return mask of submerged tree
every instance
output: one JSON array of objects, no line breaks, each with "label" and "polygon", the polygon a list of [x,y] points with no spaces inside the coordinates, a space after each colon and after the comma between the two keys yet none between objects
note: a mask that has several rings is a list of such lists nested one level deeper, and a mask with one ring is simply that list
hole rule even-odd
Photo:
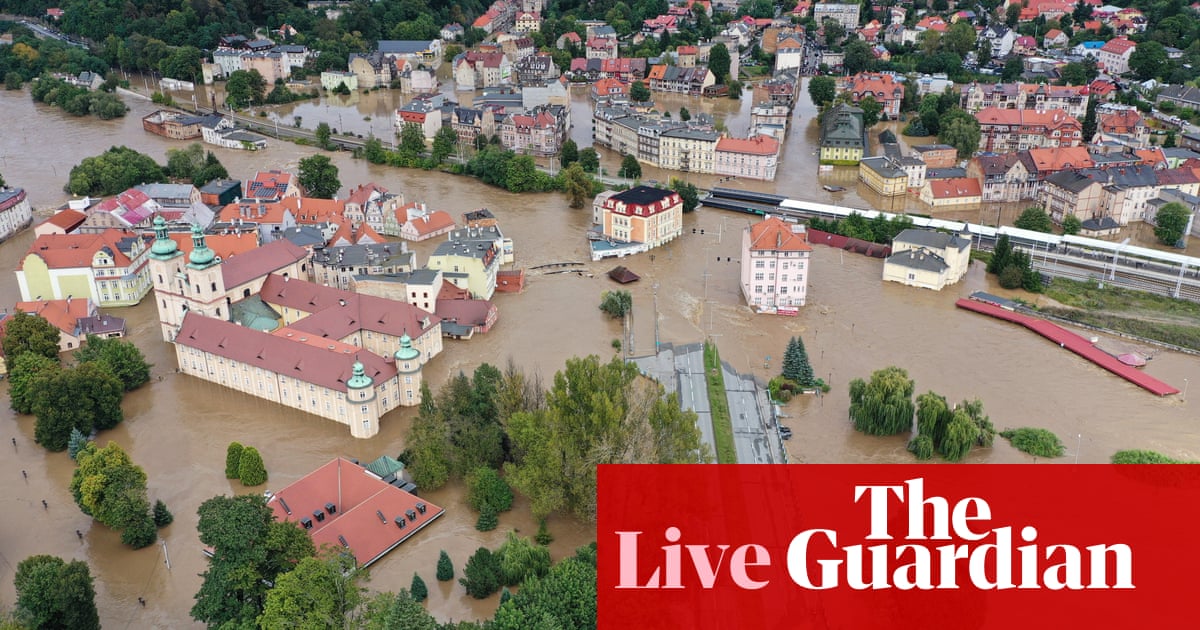
[{"label": "submerged tree", "polygon": [[905,370],[892,366],[872,373],[869,383],[855,378],[849,385],[850,399],[850,417],[853,421],[857,430],[872,435],[891,435],[911,430],[915,410],[912,400],[914,383]]}]

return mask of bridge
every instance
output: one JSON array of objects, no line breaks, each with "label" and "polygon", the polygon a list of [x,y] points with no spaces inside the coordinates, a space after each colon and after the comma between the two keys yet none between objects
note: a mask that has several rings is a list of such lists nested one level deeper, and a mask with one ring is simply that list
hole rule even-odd
[{"label": "bridge", "polygon": [[[1071,235],[1048,234],[1006,226],[998,227],[908,215],[916,227],[971,233],[974,247],[991,251],[1000,235],[1007,235],[1012,245],[1029,252],[1034,268],[1045,276],[1107,283],[1119,287],[1200,302],[1200,258],[1139,246]],[[762,216],[769,214],[796,221],[818,218],[829,220],[841,220],[856,212],[868,220],[880,215],[889,219],[899,215],[876,210],[859,209],[787,198],[779,195],[715,187],[702,200],[702,204],[715,208]]]}]

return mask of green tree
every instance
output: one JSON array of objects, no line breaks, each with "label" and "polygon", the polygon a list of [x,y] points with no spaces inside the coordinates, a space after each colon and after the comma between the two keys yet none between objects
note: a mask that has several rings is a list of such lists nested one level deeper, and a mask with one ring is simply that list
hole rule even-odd
[{"label": "green tree", "polygon": [[1010,55],[1005,62],[1001,74],[1001,80],[1005,82],[1011,82],[1019,79],[1024,71],[1022,57],[1015,55]]},{"label": "green tree", "polygon": [[[101,449],[89,442],[77,454],[77,466],[72,477],[70,488],[75,501],[83,512],[91,516],[98,522],[111,528],[122,531],[122,541],[136,548],[145,547],[156,539],[147,496],[146,476],[142,468],[136,465],[116,442],[111,442]],[[145,530],[148,522],[149,533]]]},{"label": "green tree", "polygon": [[934,451],[940,450],[951,415],[949,404],[943,396],[930,391],[918,396],[916,400],[916,413],[918,436],[928,437],[931,446]]},{"label": "green tree", "polygon": [[314,155],[299,160],[299,176],[298,180],[301,187],[311,197],[330,199],[337,193],[341,186],[338,176],[339,170],[326,155]]},{"label": "green tree", "polygon": [[833,77],[817,76],[808,79],[808,92],[815,105],[820,108],[833,102],[837,92],[836,81]]},{"label": "green tree", "polygon": [[317,126],[314,132],[315,141],[320,148],[328,150],[333,148],[331,141],[332,130],[329,124],[325,122],[321,122]]},{"label": "green tree", "polygon": [[242,453],[244,449],[243,445],[235,441],[230,443],[227,448],[225,468],[225,474],[227,479],[238,479],[240,476],[240,468]]},{"label": "green tree", "polygon": [[248,446],[242,449],[239,465],[239,471],[238,476],[243,485],[251,487],[261,485],[267,481],[268,476],[261,456],[256,448]]},{"label": "green tree", "polygon": [[449,156],[455,152],[458,142],[457,134],[451,126],[442,126],[435,134],[432,147],[432,157],[435,163],[440,164],[444,162]]},{"label": "green tree", "polygon": [[1159,209],[1155,218],[1155,235],[1162,244],[1177,247],[1182,239],[1187,228],[1191,213],[1187,207],[1177,202],[1170,202]]},{"label": "green tree", "polygon": [[649,89],[642,81],[635,81],[630,88],[630,100],[636,102],[648,102],[653,98]]},{"label": "green tree", "polygon": [[220,179],[228,179],[229,175],[226,169],[210,150],[206,155],[204,166],[193,175],[192,182],[194,186],[201,187],[209,182]]},{"label": "green tree", "polygon": [[269,583],[274,583],[280,574],[292,569],[303,559],[314,555],[313,543],[308,534],[294,523],[274,521],[274,516],[264,497],[257,493],[233,497],[219,496],[205,501],[198,510],[199,520],[197,527],[201,543],[213,550],[191,613],[192,618],[213,627],[253,627],[264,608]]},{"label": "green tree", "polygon": [[237,70],[230,74],[226,82],[226,104],[235,109],[242,109],[250,105],[263,104],[266,91],[266,81],[257,70]]},{"label": "green tree", "polygon": [[280,575],[271,589],[267,592],[262,614],[257,618],[258,628],[299,628],[310,629],[351,627],[352,615],[362,601],[363,588],[359,585],[361,574],[352,555],[341,550],[326,547],[318,556],[302,558],[295,568]]},{"label": "green tree", "polygon": [[18,563],[14,579],[16,594],[16,617],[26,628],[43,629],[97,630],[101,627],[95,603],[95,593],[92,578],[86,562],[76,560],[69,563],[58,557],[46,555],[34,555]]},{"label": "green tree", "polygon": [[825,19],[822,24],[825,40],[825,44],[830,47],[835,46],[845,38],[846,34],[845,27],[838,21],[831,19]]},{"label": "green tree", "polygon": [[467,500],[469,506],[473,509],[480,512],[490,510],[496,513],[507,511],[512,508],[513,496],[509,485],[499,474],[496,470],[486,467],[477,467],[467,478],[468,495]]},{"label": "green tree", "polygon": [[1177,136],[1176,132],[1172,130],[1173,131],[1167,131],[1165,138],[1162,145],[1163,148],[1175,148],[1177,145]]},{"label": "green tree", "polygon": [[670,189],[680,195],[683,205],[682,211],[685,213],[693,212],[700,204],[699,190],[695,185],[678,178],[672,178],[670,182]]},{"label": "green tree", "polygon": [[977,35],[973,24],[968,20],[959,20],[950,25],[941,40],[943,48],[962,57],[975,49]]},{"label": "green tree", "polygon": [[978,149],[981,138],[981,129],[978,120],[973,116],[958,108],[954,108],[942,117],[938,135],[940,141],[955,147],[958,153],[958,157],[963,159],[971,157]]},{"label": "green tree", "polygon": [[163,527],[173,522],[173,515],[162,500],[156,500],[152,510],[153,522],[158,527]]},{"label": "green tree", "polygon": [[205,165],[205,152],[203,146],[199,143],[193,143],[183,149],[169,149],[166,154],[167,158],[166,174],[173,178],[190,181]]},{"label": "green tree", "polygon": [[1015,28],[1019,20],[1021,10],[1023,7],[1023,3],[1011,3],[1005,10],[1005,24],[1010,28]]},{"label": "green tree", "polygon": [[146,508],[131,518],[121,531],[121,542],[135,549],[144,548],[154,543],[157,539],[156,526],[148,506],[141,506]]},{"label": "green tree", "polygon": [[1078,233],[1082,227],[1082,222],[1075,214],[1067,214],[1063,219],[1061,225],[1063,234],[1072,235],[1078,234]]},{"label": "green tree", "polygon": [[43,355],[27,352],[13,357],[9,354],[8,370],[10,405],[17,413],[26,414],[33,413],[34,403],[46,383],[51,382],[61,369],[56,359],[49,359]]},{"label": "green tree", "polygon": [[795,382],[803,387],[811,387],[816,384],[813,372],[803,341],[800,337],[792,337],[789,341],[782,363],[782,375],[786,378]]},{"label": "green tree", "polygon": [[843,67],[847,73],[851,75],[870,70],[875,62],[875,58],[870,46],[865,40],[855,38],[844,46],[844,56]]},{"label": "green tree", "polygon": [[1082,135],[1084,142],[1091,142],[1095,137],[1097,129],[1097,99],[1091,98],[1089,101],[1084,118],[1082,122]]},{"label": "green tree", "polygon": [[1060,71],[1060,82],[1064,85],[1074,86],[1085,85],[1091,81],[1087,75],[1087,71],[1081,62],[1068,62]]},{"label": "green tree", "polygon": [[498,516],[495,510],[488,506],[479,513],[475,527],[477,531],[485,532],[494,530],[499,524]]},{"label": "green tree", "polygon": [[537,544],[525,537],[518,537],[515,532],[510,531],[496,554],[499,564],[499,574],[502,584],[509,586],[516,586],[521,584],[531,577],[540,577],[546,575],[551,566],[551,558],[548,548]]},{"label": "green tree", "polygon": [[15,71],[10,71],[5,74],[5,88],[8,90],[13,91],[22,89],[24,83],[24,79],[20,73]]},{"label": "green tree", "polygon": [[95,363],[85,363],[71,369],[48,373],[46,378],[37,380],[35,389],[32,394],[32,412],[36,416],[35,437],[39,444],[51,451],[61,451],[67,447],[72,428],[88,435],[93,429],[111,429],[123,420],[123,413],[120,406],[123,390],[121,382],[109,373],[105,367]]},{"label": "green tree", "polygon": [[580,151],[579,158],[579,162],[585,172],[592,173],[596,173],[599,169],[599,157],[597,151],[592,147],[586,147]]},{"label": "green tree", "polygon": [[365,141],[363,151],[364,158],[369,162],[373,164],[381,164],[387,162],[387,153],[383,146],[383,143],[377,138],[372,135]]},{"label": "green tree", "polygon": [[743,92],[743,85],[741,81],[733,80],[728,83],[728,97],[731,99],[740,99]]},{"label": "green tree", "polygon": [[1014,223],[1017,228],[1046,233],[1052,233],[1054,226],[1052,219],[1041,207],[1033,206],[1024,210]]},{"label": "green tree", "polygon": [[446,551],[442,550],[439,555],[436,568],[436,577],[438,581],[449,581],[453,579],[454,575],[454,571],[452,562]]},{"label": "green tree", "polygon": [[528,155],[518,155],[511,158],[508,163],[505,174],[504,187],[511,192],[534,192],[544,189],[541,180],[545,175],[538,171],[533,157]]},{"label": "green tree", "polygon": [[1001,234],[998,239],[993,249],[993,254],[991,260],[988,264],[986,271],[992,274],[998,274],[1003,268],[1007,266],[1009,257],[1012,251],[1010,240],[1007,234]]},{"label": "green tree", "polygon": [[545,577],[531,577],[511,599],[501,605],[495,616],[492,626],[493,630],[523,630],[531,628],[596,628],[597,611],[596,606],[597,580],[594,558],[590,562],[584,554],[558,562]]},{"label": "green tree", "polygon": [[912,401],[914,383],[905,370],[892,366],[872,373],[869,383],[857,378],[851,381],[849,388],[850,398],[850,416],[857,430],[872,435],[891,435],[911,430],[915,408]]},{"label": "green tree", "polygon": [[165,181],[165,174],[162,168],[149,156],[125,147],[112,147],[100,155],[86,158],[70,170],[67,189],[71,194],[97,196],[115,195],[137,185]]},{"label": "green tree", "polygon": [[427,382],[421,382],[421,403],[418,415],[414,422],[408,438],[409,465],[408,469],[417,485],[422,489],[431,490],[441,487],[449,480],[451,464],[450,457],[450,426],[438,413],[432,393],[429,389]]},{"label": "green tree", "polygon": [[952,413],[943,438],[940,452],[945,459],[952,462],[960,461],[967,454],[978,438],[977,428],[964,409],[956,408]]},{"label": "green tree", "polygon": [[681,107],[679,111],[679,116],[680,120],[686,122],[691,120],[691,115],[689,110],[685,107]]},{"label": "green tree", "polygon": [[581,208],[585,206],[592,192],[592,180],[578,162],[573,162],[563,170],[562,175],[563,187],[569,199],[569,208]]},{"label": "green tree", "polygon": [[602,293],[601,300],[600,309],[613,318],[621,318],[625,317],[632,307],[632,296],[628,291],[618,290],[613,291],[606,291]]},{"label": "green tree", "polygon": [[1156,41],[1144,41],[1137,45],[1129,58],[1129,69],[1141,81],[1162,77],[1169,66],[1169,61],[1166,49],[1162,44]]},{"label": "green tree", "polygon": [[857,105],[863,110],[863,125],[868,128],[874,126],[879,120],[884,107],[871,95],[867,95],[861,99]]},{"label": "green tree", "polygon": [[125,391],[131,391],[150,381],[150,367],[141,351],[131,342],[117,338],[103,338],[89,334],[86,338],[86,344],[74,353],[78,365],[93,362],[101,363],[108,371],[122,382]]},{"label": "green tree", "polygon": [[410,592],[413,598],[418,601],[424,601],[428,596],[428,590],[426,585],[422,578],[416,573],[414,573],[410,588]]},{"label": "green tree", "polygon": [[408,591],[402,589],[396,593],[383,593],[373,598],[366,606],[362,627],[366,630],[391,630],[395,629],[414,630],[439,630],[443,628]]},{"label": "green tree", "polygon": [[[596,465],[608,463],[692,463],[712,457],[701,445],[694,413],[681,411],[674,394],[664,397],[661,385],[638,378],[638,369],[616,358],[603,365],[597,356],[569,359],[564,370],[556,373],[544,407],[532,412],[517,412],[506,421],[514,460],[505,467],[507,480],[531,500],[533,514],[539,519],[560,508],[588,520],[596,518]],[[589,418],[587,423],[578,422],[577,418]]]},{"label": "green tree", "polygon": [[501,587],[500,572],[500,565],[495,555],[485,547],[480,547],[469,559],[463,570],[464,577],[458,581],[465,587],[467,594],[476,599],[483,599],[495,593]]},{"label": "green tree", "polygon": [[981,66],[989,65],[993,58],[993,50],[990,40],[984,39],[978,42],[977,57],[978,64]]},{"label": "green tree", "polygon": [[59,362],[59,347],[60,331],[50,322],[39,315],[16,311],[5,321],[5,333],[1,343],[3,354],[10,362],[21,355],[27,353],[43,356],[55,362]]},{"label": "green tree", "polygon": [[81,432],[77,428],[73,428],[70,434],[68,442],[68,456],[74,461],[77,457],[81,449],[89,442],[88,437]]},{"label": "green tree", "polygon": [[634,155],[625,155],[622,160],[619,176],[622,177],[636,180],[641,178],[642,174],[641,166]]},{"label": "green tree", "polygon": [[563,144],[560,154],[560,166],[564,169],[579,161],[580,156],[577,143],[572,139],[568,138]]},{"label": "green tree", "polygon": [[722,43],[717,43],[710,50],[708,68],[714,75],[717,84],[727,84],[730,79],[729,75],[731,64],[731,59],[729,49]]},{"label": "green tree", "polygon": [[1023,452],[1046,458],[1061,457],[1065,452],[1065,447],[1055,434],[1045,429],[1025,427],[1013,430],[1007,430],[1000,433],[1001,436],[1009,440],[1012,446]]}]

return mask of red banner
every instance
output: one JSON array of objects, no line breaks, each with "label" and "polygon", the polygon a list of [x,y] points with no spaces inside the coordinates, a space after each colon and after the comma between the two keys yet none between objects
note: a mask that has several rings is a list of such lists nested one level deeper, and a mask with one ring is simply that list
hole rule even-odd
[{"label": "red banner", "polygon": [[1199,567],[1200,466],[868,465],[612,465],[599,468],[599,629],[663,628],[848,629],[1199,627],[1200,614],[1194,606],[1192,572]]}]

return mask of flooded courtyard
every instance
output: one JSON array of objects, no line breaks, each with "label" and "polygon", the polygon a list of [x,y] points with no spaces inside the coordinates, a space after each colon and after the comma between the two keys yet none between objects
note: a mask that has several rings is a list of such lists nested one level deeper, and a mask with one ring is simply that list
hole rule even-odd
[{"label": "flooded courtyard", "polygon": [[[978,289],[1001,293],[976,265],[962,282],[939,293],[880,283],[882,262],[821,247],[815,248],[808,304],[796,318],[755,316],[742,304],[738,281],[741,234],[751,217],[704,208],[684,217],[684,235],[660,250],[619,261],[643,277],[629,288],[634,296],[633,354],[653,353],[656,321],[661,340],[683,343],[712,337],[726,362],[762,378],[776,375],[788,337],[802,334],[817,375],[832,382],[830,395],[793,401],[785,411],[796,436],[787,443],[793,462],[911,463],[903,437],[877,438],[854,433],[847,417],[846,382],[888,365],[904,366],[915,379],[918,393],[934,389],[952,401],[979,397],[998,429],[1032,426],[1048,428],[1062,437],[1069,454],[1058,462],[1104,463],[1119,448],[1149,448],[1179,457],[1200,458],[1199,414],[1181,396],[1159,399],[1016,326],[955,309],[954,300]],[[9,480],[0,501],[0,606],[12,607],[14,566],[28,555],[45,553],[86,560],[96,578],[97,600],[104,627],[194,627],[188,614],[205,565],[196,530],[196,508],[212,495],[260,491],[223,479],[225,446],[235,440],[260,449],[271,477],[265,488],[278,489],[338,455],[366,460],[401,451],[414,411],[395,411],[385,417],[378,437],[353,440],[345,427],[175,374],[172,348],[160,340],[153,302],[147,299],[137,307],[110,311],[128,319],[130,337],[154,365],[152,383],[125,397],[125,422],[99,439],[118,441],[148,473],[151,499],[164,499],[177,518],[162,532],[172,567],[167,570],[161,545],[132,552],[115,534],[79,512],[67,490],[73,466],[66,453],[47,453],[33,442],[33,418],[0,409],[0,450],[19,444],[0,459],[0,479]],[[566,261],[585,262],[586,274],[530,275],[525,293],[496,295],[501,319],[489,333],[467,341],[449,341],[425,372],[435,388],[448,377],[486,362],[502,365],[509,360],[548,379],[569,357],[591,354],[609,357],[622,328],[597,309],[601,293],[616,286],[603,275],[617,262],[590,263],[583,234],[590,221],[590,209],[570,209],[560,194],[515,195],[457,176],[376,166],[331,153],[344,187],[370,181],[453,214],[488,206],[515,242],[517,268]],[[132,111],[122,120],[78,119],[33,103],[25,92],[0,92],[0,110],[11,123],[0,136],[0,170],[10,184],[25,187],[35,208],[57,206],[69,198],[61,189],[73,164],[122,143],[165,162],[165,150],[187,146],[142,131],[140,119],[156,106],[128,98]],[[459,485],[423,494],[448,510],[447,515],[372,567],[369,589],[406,589],[415,570],[430,584],[429,610],[442,620],[490,618],[497,599],[471,600],[460,585],[432,580],[438,550],[447,549],[459,570],[478,545],[497,546],[510,528],[531,536],[537,529],[520,499],[494,532],[478,533]],[[831,202],[815,169],[816,128],[801,111],[776,184],[739,182],[747,187]],[[276,142],[260,153],[215,150],[232,175],[244,179],[260,168],[293,169],[312,149]],[[0,304],[10,306],[20,298],[13,272],[33,238],[30,231],[0,245]],[[1177,388],[1200,378],[1200,358],[1162,351],[1146,370]],[[557,517],[549,523],[556,559],[594,538],[593,528]],[[969,462],[1034,462],[999,439],[994,448],[972,451]],[[748,101],[709,101],[737,121]],[[588,111],[577,101],[574,135],[586,146],[581,127]],[[852,188],[845,205],[869,206]],[[436,243],[415,246],[422,262]],[[645,178],[669,179],[648,168]]]}]

